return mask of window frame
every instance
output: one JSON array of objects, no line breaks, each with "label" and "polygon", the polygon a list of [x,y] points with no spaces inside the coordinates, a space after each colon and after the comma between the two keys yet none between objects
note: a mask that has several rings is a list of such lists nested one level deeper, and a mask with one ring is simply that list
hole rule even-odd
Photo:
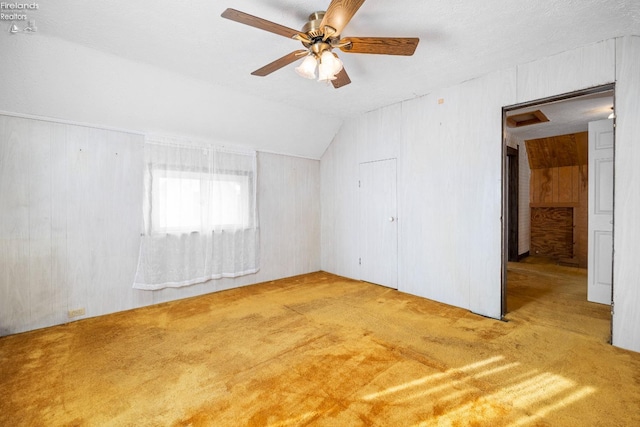
[{"label": "window frame", "polygon": [[[210,172],[205,168],[191,167],[187,166],[181,167],[177,165],[167,166],[154,166],[150,164],[148,168],[150,181],[149,190],[149,234],[154,235],[179,235],[205,232],[210,233],[257,229],[256,210],[256,194],[254,172],[240,169],[224,169],[214,172]],[[246,203],[246,218],[234,224],[215,224],[175,226],[169,227],[155,225],[159,220],[156,211],[156,205],[162,205],[156,197],[161,197],[156,181],[161,174],[165,179],[171,172],[177,175],[192,174],[197,176],[201,187],[203,179],[215,183],[215,176],[240,177],[246,177],[246,193],[244,203]],[[189,179],[177,176],[179,177],[173,179]],[[245,183],[240,182],[241,186]]]}]

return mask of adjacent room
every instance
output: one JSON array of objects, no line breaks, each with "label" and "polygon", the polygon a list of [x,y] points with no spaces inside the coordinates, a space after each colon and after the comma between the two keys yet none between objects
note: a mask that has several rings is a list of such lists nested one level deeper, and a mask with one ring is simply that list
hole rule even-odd
[{"label": "adjacent room", "polygon": [[640,223],[640,3],[634,0],[529,3],[344,0],[241,2],[112,1],[95,3],[62,0],[43,3],[1,3],[0,29],[0,425],[286,426],[303,425],[412,425],[553,426],[640,424]]}]

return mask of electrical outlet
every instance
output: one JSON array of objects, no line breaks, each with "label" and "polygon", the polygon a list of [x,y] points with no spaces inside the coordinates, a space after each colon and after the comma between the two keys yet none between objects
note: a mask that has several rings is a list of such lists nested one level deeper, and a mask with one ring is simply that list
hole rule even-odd
[{"label": "electrical outlet", "polygon": [[85,308],[78,308],[80,309],[70,310],[68,312],[68,317],[71,318],[85,315]]}]

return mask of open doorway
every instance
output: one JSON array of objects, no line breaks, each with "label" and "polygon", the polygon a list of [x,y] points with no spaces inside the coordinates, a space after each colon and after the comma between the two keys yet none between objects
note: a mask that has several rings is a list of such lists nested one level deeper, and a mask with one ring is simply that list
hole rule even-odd
[{"label": "open doorway", "polygon": [[[610,184],[611,195],[613,191],[613,153],[610,163],[589,167],[590,130],[590,123],[608,121],[611,131],[611,154],[613,150],[613,119],[614,88],[612,84],[587,90],[503,108],[503,192],[502,311],[503,317],[518,306],[517,302],[510,307],[508,298],[509,282],[515,283],[514,275],[522,279],[530,271],[545,271],[545,280],[557,273],[568,272],[577,274],[575,281],[587,291],[588,283],[594,282],[594,269],[598,280],[606,277],[611,288],[612,248],[605,247],[610,241],[605,239],[597,245],[593,243],[594,230],[589,230],[589,224],[597,222],[592,213],[594,208],[588,204],[601,196],[589,194],[597,181]],[[604,255],[597,268],[593,267],[593,249],[597,246]],[[553,298],[555,287],[549,285],[544,292],[532,290],[535,295]],[[594,170],[604,170],[605,178],[593,177]],[[556,282],[566,281],[568,277],[558,278]],[[610,304],[611,298],[598,302]],[[522,273],[519,277],[514,271]]]}]

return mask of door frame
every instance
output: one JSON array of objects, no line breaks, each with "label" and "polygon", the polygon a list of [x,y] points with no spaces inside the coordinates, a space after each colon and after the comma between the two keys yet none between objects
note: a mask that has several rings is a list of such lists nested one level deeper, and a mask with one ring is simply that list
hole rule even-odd
[{"label": "door frame", "polygon": [[[612,91],[615,105],[615,83],[609,83],[607,84],[539,99],[522,103],[502,107],[502,137],[501,141],[502,183],[501,232],[501,318],[503,319],[507,312],[507,285],[508,243],[509,233],[508,178],[509,174],[507,158],[507,154],[508,148],[506,135],[507,121],[507,113],[511,111],[523,108],[536,106],[561,101],[592,94]],[[615,216],[615,120],[614,123],[614,188],[613,192],[614,202],[613,211]],[[612,278],[612,304],[611,333],[613,322],[613,293],[614,283]],[[615,239],[615,222],[613,225],[613,239]]]},{"label": "door frame", "polygon": [[507,184],[508,188],[507,195],[508,212],[507,219],[508,234],[507,243],[507,257],[508,261],[518,261],[519,253],[519,192],[519,149],[507,146],[506,155],[508,180]]}]

